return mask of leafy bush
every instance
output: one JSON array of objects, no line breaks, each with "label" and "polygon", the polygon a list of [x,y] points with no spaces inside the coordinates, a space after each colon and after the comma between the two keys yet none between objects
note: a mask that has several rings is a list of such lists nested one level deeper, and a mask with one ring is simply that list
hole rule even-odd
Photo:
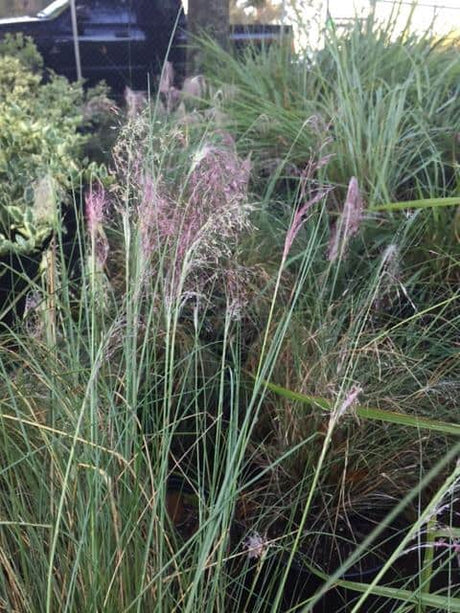
[{"label": "leafy bush", "polygon": [[[46,85],[40,85],[40,77],[30,72],[19,59],[6,56],[0,59],[0,91],[2,99],[0,103],[0,200],[1,206],[0,255],[9,251],[29,252],[39,247],[50,230],[56,227],[57,219],[57,205],[66,200],[66,192],[79,173],[78,155],[82,145],[82,137],[76,132],[82,117],[78,110],[82,93],[61,78],[56,78]],[[35,101],[35,105],[30,105],[31,100]]]},{"label": "leafy bush", "polygon": [[6,34],[4,38],[0,41],[0,56],[5,57],[5,56],[18,58],[24,66],[34,72],[38,72],[43,68],[44,62],[36,46],[31,37],[26,37],[21,33],[14,35],[10,34]]},{"label": "leafy bush", "polygon": [[[27,253],[39,248],[48,234],[57,227],[59,205],[68,204],[70,189],[79,182],[82,171],[90,169],[84,157],[84,146],[91,136],[82,134],[81,129],[85,119],[90,122],[91,117],[84,117],[84,105],[93,94],[85,94],[81,84],[70,83],[63,77],[52,74],[47,82],[43,83],[40,75],[32,70],[41,67],[40,57],[30,39],[9,37],[0,48],[0,248],[0,255],[10,252]],[[98,88],[94,94],[100,99],[106,97],[106,89]]]}]

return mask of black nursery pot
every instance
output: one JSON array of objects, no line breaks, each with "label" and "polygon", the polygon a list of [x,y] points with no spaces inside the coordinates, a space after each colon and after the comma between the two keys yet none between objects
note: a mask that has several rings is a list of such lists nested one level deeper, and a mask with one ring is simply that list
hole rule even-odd
[{"label": "black nursery pot", "polygon": [[[16,323],[22,319],[24,313],[28,289],[34,281],[37,281],[43,253],[49,246],[53,236],[51,232],[41,246],[29,254],[18,254],[11,252],[0,256],[0,331],[14,327]],[[61,207],[63,233],[62,238],[63,244],[59,246],[59,252],[63,254],[65,264],[69,271],[73,269],[79,259],[81,251],[77,243],[77,211],[72,207]],[[81,202],[81,194],[76,191],[75,196],[76,202]]]},{"label": "black nursery pot", "polygon": [[[277,611],[282,612],[290,612],[307,610],[313,613],[331,613],[338,612],[345,613],[352,610],[353,606],[360,597],[362,593],[349,589],[336,586],[330,589],[315,603],[311,609],[305,609],[309,602],[320,591],[324,584],[323,580],[295,559],[288,569],[288,554],[271,555],[269,560],[264,562],[262,569],[258,568],[256,563],[252,564],[245,577],[245,584],[248,595],[244,610],[248,611],[269,612],[273,611],[273,604],[271,600],[277,592],[278,585],[284,581],[280,605]],[[345,573],[341,578],[345,580],[361,583],[369,583],[383,567],[383,561],[380,566],[361,571],[353,569]],[[381,611],[391,612],[401,605],[400,601],[392,601],[378,597],[368,597],[366,601],[366,612]]]},{"label": "black nursery pot", "polygon": [[[325,576],[330,576],[340,568],[365,539],[388,514],[388,509],[369,509],[356,516],[348,516],[346,523],[349,532],[346,533],[345,524],[337,526],[337,533],[316,537],[315,547],[295,554],[290,562],[289,552],[272,552],[260,567],[260,560],[255,560],[248,570],[245,583],[250,594],[246,610],[271,611],[268,593],[272,595],[276,593],[278,586],[285,580],[279,611],[302,611],[325,584],[321,575],[314,572],[314,568],[319,568]],[[359,559],[339,577],[341,580],[366,584],[371,582],[384,567],[389,557],[404,537],[411,525],[401,515],[383,529],[372,544],[371,550],[362,554]],[[304,609],[315,613],[350,612],[363,593],[336,585],[325,593],[311,609]],[[408,582],[417,573],[418,561],[416,551],[398,558],[395,564],[385,572],[381,583],[390,583],[394,586],[401,585],[408,589]],[[402,602],[381,597],[371,596],[366,599],[365,611],[371,613],[396,611]],[[268,599],[261,609],[261,598]]]},{"label": "black nursery pot", "polygon": [[30,279],[34,279],[38,273],[41,257],[40,253],[19,256],[13,253],[10,253],[0,257],[0,327],[5,326],[11,328],[16,320],[21,317],[24,311],[26,297],[25,294]]}]

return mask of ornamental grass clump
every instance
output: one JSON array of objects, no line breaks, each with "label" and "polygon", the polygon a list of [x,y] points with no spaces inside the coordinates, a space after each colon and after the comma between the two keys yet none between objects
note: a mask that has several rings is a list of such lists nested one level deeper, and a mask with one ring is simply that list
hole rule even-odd
[{"label": "ornamental grass clump", "polygon": [[[325,180],[346,189],[350,176],[356,176],[364,198],[369,204],[454,195],[458,192],[459,149],[457,136],[460,130],[458,36],[435,38],[428,33],[414,33],[409,17],[403,29],[398,27],[403,19],[401,6],[386,23],[380,23],[374,11],[364,19],[351,19],[349,24],[326,28],[322,45],[297,54],[274,45],[260,53],[234,56],[208,41],[202,43],[210,59],[206,77],[214,87],[232,86],[236,94],[222,99],[221,109],[240,138],[240,148],[256,152],[255,165],[261,165],[276,158],[301,167],[318,142],[314,131],[306,123],[306,118],[317,115],[328,128],[333,140],[329,151],[335,155],[324,174]],[[302,33],[308,41],[308,28]]]},{"label": "ornamental grass clump", "polygon": [[[181,149],[187,146],[184,133],[176,127],[168,136],[154,137],[155,142],[169,138],[170,160],[148,157],[151,142],[137,142],[138,151],[132,156],[124,150],[124,143],[120,143],[115,155],[117,180],[129,173],[131,192],[129,196],[129,208],[124,208],[122,191],[118,191],[114,206],[121,216],[135,221],[139,240],[139,255],[143,268],[143,281],[148,284],[153,277],[162,279],[164,297],[169,301],[183,305],[191,299],[206,302],[220,294],[228,298],[235,306],[242,301],[242,284],[237,282],[238,277],[245,278],[248,273],[237,259],[242,240],[253,228],[251,220],[252,206],[249,201],[248,188],[251,164],[249,159],[242,159],[238,156],[233,138],[228,134],[213,130],[181,155]],[[145,117],[138,117],[132,120],[138,124],[146,121]],[[179,178],[179,168],[183,173]]]},{"label": "ornamental grass clump", "polygon": [[[237,138],[202,111],[195,111],[191,120],[148,106],[131,113],[115,147],[111,175],[102,187],[97,179],[88,186],[77,218],[78,300],[71,298],[72,268],[64,253],[64,233],[56,233],[52,264],[28,291],[23,328],[0,345],[0,609],[19,611],[182,611],[249,611],[256,613],[321,609],[332,611],[460,611],[458,572],[459,393],[458,372],[458,262],[455,220],[443,200],[375,206],[377,178],[347,171],[333,181],[341,151],[362,141],[342,140],[336,123],[331,130],[302,110],[288,132],[264,119],[271,135],[263,142],[257,129]],[[323,139],[315,148],[304,129],[316,122]],[[289,92],[273,89],[272,73],[263,80],[278,102]],[[293,114],[279,115],[286,127]],[[323,90],[330,91],[326,70]],[[267,160],[275,162],[267,177]]]},{"label": "ornamental grass clump", "polygon": [[251,228],[249,217],[250,208],[247,202],[247,192],[250,168],[250,163],[239,159],[235,151],[206,144],[195,152],[188,178],[180,199],[169,193],[164,183],[155,184],[151,176],[145,175],[143,183],[144,188],[138,210],[138,216],[145,253],[161,250],[167,245],[170,253],[179,269],[183,267],[187,258],[193,253],[194,266],[215,266],[224,258],[229,258],[241,233]]}]

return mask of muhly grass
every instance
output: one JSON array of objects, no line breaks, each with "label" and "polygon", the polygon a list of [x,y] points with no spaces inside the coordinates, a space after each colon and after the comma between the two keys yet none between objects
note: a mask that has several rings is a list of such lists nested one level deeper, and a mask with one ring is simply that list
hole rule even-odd
[{"label": "muhly grass", "polygon": [[[239,140],[206,112],[163,118],[149,108],[132,114],[115,147],[111,181],[104,187],[95,180],[85,193],[85,217],[77,227],[78,264],[66,257],[61,231],[53,239],[42,275],[30,282],[25,321],[3,335],[0,348],[1,390],[0,434],[0,611],[311,611],[323,600],[325,611],[459,611],[458,560],[459,445],[458,440],[458,251],[454,250],[456,229],[451,210],[378,211],[367,206],[399,191],[396,185],[348,166],[335,182],[343,139],[331,158],[327,121],[317,120],[316,150],[276,162],[276,178],[263,182],[265,159],[254,140],[253,160],[245,154],[249,132]],[[302,140],[304,124],[287,112],[281,117],[289,126],[291,154]],[[295,183],[284,186],[277,180],[288,166]]]}]

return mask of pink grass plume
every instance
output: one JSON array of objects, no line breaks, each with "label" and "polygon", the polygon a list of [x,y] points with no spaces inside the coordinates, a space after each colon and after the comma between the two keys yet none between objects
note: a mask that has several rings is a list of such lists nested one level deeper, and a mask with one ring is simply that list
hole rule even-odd
[{"label": "pink grass plume", "polygon": [[307,186],[313,182],[313,175],[317,170],[326,165],[329,161],[331,156],[327,155],[315,162],[311,159],[302,173],[300,181],[300,200],[304,202],[295,212],[285,238],[282,260],[283,266],[291,249],[295,239],[305,222],[309,212],[312,207],[323,199],[330,191],[330,187],[324,187],[318,188],[316,193],[306,200]]},{"label": "pink grass plume", "polygon": [[329,245],[328,259],[332,262],[336,261],[339,256],[345,253],[349,241],[359,230],[363,214],[363,200],[359,188],[357,179],[353,175],[349,182],[347,194],[341,217],[336,223],[332,230]]},{"label": "pink grass plume", "polygon": [[90,189],[85,198],[85,208],[87,228],[98,263],[102,267],[104,266],[108,256],[109,246],[107,238],[104,229],[104,224],[107,220],[109,207],[109,202],[107,198],[106,193],[102,185],[91,185]]}]

